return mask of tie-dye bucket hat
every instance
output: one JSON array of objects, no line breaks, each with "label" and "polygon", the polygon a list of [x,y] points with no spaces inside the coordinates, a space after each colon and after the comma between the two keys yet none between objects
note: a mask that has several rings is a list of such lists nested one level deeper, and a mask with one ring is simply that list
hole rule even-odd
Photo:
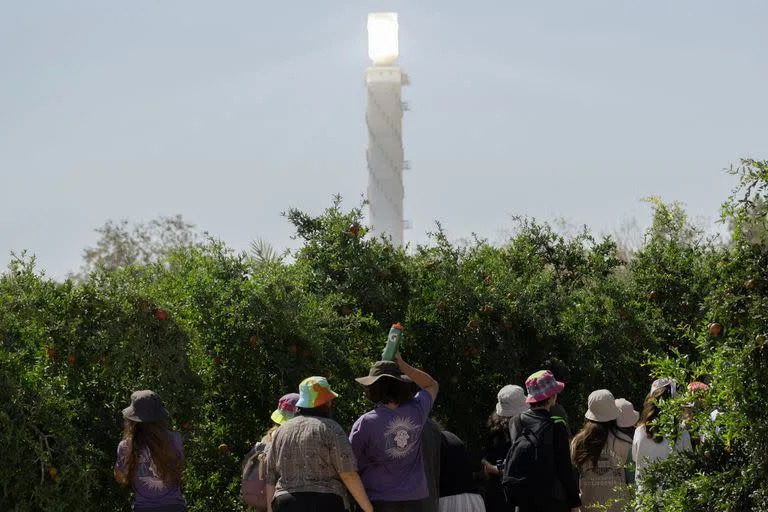
[{"label": "tie-dye bucket hat", "polygon": [[277,409],[271,414],[271,420],[278,425],[280,425],[286,421],[293,418],[297,410],[297,403],[300,397],[298,393],[289,393],[280,398]]},{"label": "tie-dye bucket hat", "polygon": [[299,399],[295,406],[307,409],[320,406],[339,396],[338,394],[331,390],[330,386],[325,377],[319,376],[314,376],[304,379],[299,386]]},{"label": "tie-dye bucket hat", "polygon": [[565,384],[556,380],[553,374],[548,370],[541,370],[529,376],[525,383],[528,394],[526,401],[528,403],[535,403],[543,401],[563,391]]}]

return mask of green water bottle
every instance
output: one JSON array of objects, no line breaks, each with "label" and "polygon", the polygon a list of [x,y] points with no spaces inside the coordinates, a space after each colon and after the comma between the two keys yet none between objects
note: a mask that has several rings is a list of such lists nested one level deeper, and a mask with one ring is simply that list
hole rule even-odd
[{"label": "green water bottle", "polygon": [[399,322],[392,325],[388,335],[386,344],[382,354],[382,360],[387,361],[392,361],[399,348],[402,341],[403,333],[403,327]]}]

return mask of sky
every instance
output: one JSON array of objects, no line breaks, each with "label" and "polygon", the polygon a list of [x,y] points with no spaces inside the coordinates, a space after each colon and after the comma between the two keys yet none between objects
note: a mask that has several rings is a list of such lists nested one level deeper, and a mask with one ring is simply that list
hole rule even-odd
[{"label": "sky", "polygon": [[423,244],[438,219],[454,240],[476,234],[498,243],[511,231],[515,214],[588,226],[596,233],[611,233],[631,219],[647,226],[651,210],[641,199],[651,195],[682,202],[691,216],[712,223],[736,181],[723,170],[745,158],[768,159],[768,69],[766,65],[768,4],[765,0],[579,1],[526,2],[511,0],[470,3],[453,0],[280,2],[183,0],[108,2],[97,0],[7,2],[0,4],[0,269],[8,263],[11,251],[30,250],[48,275],[60,278],[80,267],[83,248],[96,244],[95,228],[110,220],[144,221],[177,214],[242,251],[259,238],[278,248],[295,247],[290,224],[279,214],[292,206],[317,214],[330,205],[334,194],[340,193],[349,207],[358,205],[367,185],[364,71],[367,65],[366,13],[396,10],[400,24],[400,64],[412,81],[403,94],[410,107],[403,124],[405,154],[412,167],[405,172],[406,241]]}]

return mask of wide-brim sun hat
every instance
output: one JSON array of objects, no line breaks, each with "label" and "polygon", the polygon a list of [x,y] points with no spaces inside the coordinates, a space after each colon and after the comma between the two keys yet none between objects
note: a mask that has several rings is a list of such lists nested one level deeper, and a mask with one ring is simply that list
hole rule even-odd
[{"label": "wide-brim sun hat", "polygon": [[390,378],[405,383],[413,383],[412,379],[402,374],[397,363],[393,361],[378,361],[371,366],[368,376],[356,378],[355,380],[359,383],[365,386],[370,386],[381,378]]},{"label": "wide-brim sun hat", "polygon": [[124,418],[135,422],[152,423],[164,421],[169,418],[169,414],[162,401],[156,393],[150,390],[135,391],[131,395],[131,405],[123,409],[122,413]]},{"label": "wide-brim sun hat", "polygon": [[297,403],[300,397],[299,393],[289,393],[280,398],[277,409],[272,413],[270,418],[275,424],[280,425],[294,417],[297,411]]},{"label": "wide-brim sun hat", "polygon": [[562,392],[565,387],[565,384],[556,380],[553,374],[548,370],[541,370],[529,376],[525,383],[528,394],[526,401],[529,404],[543,401]]},{"label": "wide-brim sun hat", "polygon": [[340,396],[332,390],[326,378],[319,376],[313,376],[305,379],[299,384],[299,398],[296,404],[296,407],[308,409],[318,407]]},{"label": "wide-brim sun hat", "polygon": [[640,415],[638,411],[634,409],[634,404],[623,398],[615,399],[615,404],[620,412],[616,421],[619,428],[627,428],[635,426],[637,424]]},{"label": "wide-brim sun hat", "polygon": [[601,389],[592,392],[588,398],[588,409],[585,414],[585,418],[591,421],[603,423],[616,420],[620,416],[620,411],[615,402],[615,398],[609,390],[605,389]]},{"label": "wide-brim sun hat", "polygon": [[525,392],[522,387],[515,385],[506,385],[500,389],[497,395],[496,414],[502,417],[514,417],[529,409],[526,399]]}]

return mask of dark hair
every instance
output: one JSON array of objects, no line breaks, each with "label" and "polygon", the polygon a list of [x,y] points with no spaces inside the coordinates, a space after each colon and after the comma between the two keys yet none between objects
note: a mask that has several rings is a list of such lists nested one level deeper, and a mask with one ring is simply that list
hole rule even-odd
[{"label": "dark hair", "polygon": [[576,466],[581,467],[591,460],[593,467],[597,467],[598,461],[610,433],[616,434],[617,428],[616,421],[614,420],[607,422],[598,422],[587,420],[583,428],[577,433],[572,442],[572,459]]},{"label": "dark hair", "polygon": [[633,439],[636,428],[634,425],[633,426],[627,427],[618,427],[618,431],[621,432],[627,436],[631,439]]},{"label": "dark hair", "polygon": [[182,462],[181,457],[173,443],[165,421],[159,422],[137,422],[126,419],[123,435],[123,439],[126,443],[127,452],[125,460],[125,466],[124,479],[120,478],[120,483],[128,485],[135,475],[141,453],[144,449],[148,450],[157,475],[165,484],[170,486],[179,484],[181,478]]},{"label": "dark hair", "polygon": [[496,434],[500,432],[504,434],[506,439],[510,441],[510,431],[509,424],[512,417],[505,417],[499,415],[494,411],[489,417],[487,421],[487,426],[491,434]]},{"label": "dark hair", "polygon": [[656,401],[663,398],[666,399],[672,397],[670,386],[664,386],[648,394],[644,402],[639,424],[645,427],[647,438],[652,439],[657,443],[663,442],[663,437],[659,431],[658,426],[653,422],[658,418],[660,411]]},{"label": "dark hair", "polygon": [[393,378],[385,377],[381,377],[373,383],[365,388],[366,395],[372,402],[385,404],[388,403],[393,403],[400,405],[407,402],[413,398],[411,391],[411,383],[403,382]]},{"label": "dark hair", "polygon": [[297,407],[297,415],[330,418],[332,412],[331,401],[329,401],[313,408],[307,408]]},{"label": "dark hair", "polygon": [[553,395],[541,401],[540,401],[528,404],[530,405],[530,409],[534,409],[540,407],[545,407],[549,401],[555,397],[557,395]]}]

